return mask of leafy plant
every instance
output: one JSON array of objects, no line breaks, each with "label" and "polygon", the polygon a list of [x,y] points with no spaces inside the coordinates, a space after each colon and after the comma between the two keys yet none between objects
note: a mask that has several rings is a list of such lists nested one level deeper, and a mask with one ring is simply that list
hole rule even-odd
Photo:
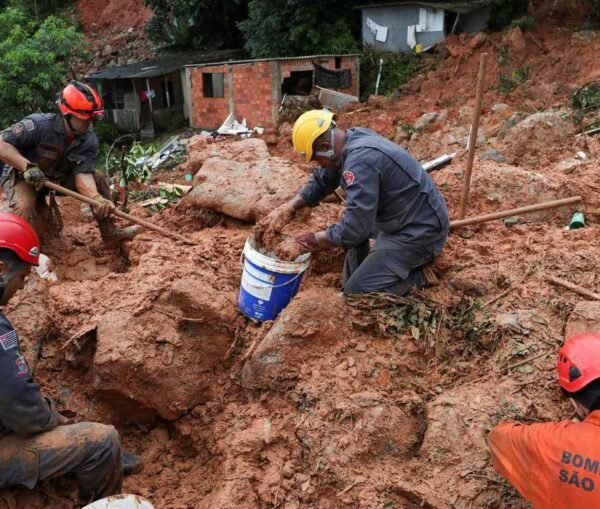
[{"label": "leafy plant", "polygon": [[123,187],[132,182],[143,183],[149,182],[152,176],[151,168],[149,163],[149,159],[156,151],[156,147],[152,144],[145,146],[135,140],[124,158],[125,167],[124,176],[121,172],[121,155],[119,151],[114,150],[111,152],[107,166],[111,176],[118,176],[120,185]]},{"label": "leafy plant", "polygon": [[241,33],[236,24],[247,16],[247,0],[144,0],[144,4],[152,8],[154,15],[148,22],[146,27],[148,35],[154,42],[161,43],[180,49],[197,49],[201,50],[222,49],[236,49],[242,47],[244,41]]},{"label": "leafy plant", "polygon": [[528,79],[528,68],[525,66],[513,69],[510,72],[501,74],[499,80],[498,89],[503,92],[506,96],[510,95],[519,85]]},{"label": "leafy plant", "polygon": [[120,134],[118,129],[116,125],[112,123],[102,121],[104,122],[96,122],[93,127],[93,130],[101,143],[112,143]]},{"label": "leafy plant", "polygon": [[579,89],[573,93],[570,99],[571,106],[573,110],[573,117],[575,122],[581,123],[586,116],[590,115],[597,115],[600,111],[600,83],[592,83],[594,84],[587,85]]},{"label": "leafy plant", "polygon": [[248,5],[248,17],[237,24],[245,38],[245,47],[254,58],[334,53],[345,53],[355,51],[358,46],[356,38],[360,26],[353,10],[356,2],[348,0],[273,0],[269,2],[262,0],[249,0]]},{"label": "leafy plant", "polygon": [[510,24],[513,20],[523,16],[526,14],[529,0],[493,0],[490,6],[490,16],[488,26],[491,30],[497,31],[501,30],[506,26]]},{"label": "leafy plant", "polygon": [[20,9],[8,8],[0,12],[0,125],[8,125],[31,113],[39,111],[55,111],[54,101],[58,92],[69,78],[75,76],[75,62],[86,55],[84,36],[65,20],[50,16],[40,23]]},{"label": "leafy plant", "polygon": [[529,29],[535,24],[535,19],[531,16],[528,15],[512,21],[511,24],[514,27],[520,27],[522,30]]},{"label": "leafy plant", "polygon": [[421,61],[419,56],[410,53],[394,54],[387,53],[383,54],[377,53],[371,50],[367,50],[361,55],[360,62],[360,88],[363,93],[363,100],[369,95],[375,93],[375,91],[380,59],[383,58],[383,62],[378,94],[383,95],[387,95],[397,90],[402,85],[407,82],[410,77],[421,69]]}]

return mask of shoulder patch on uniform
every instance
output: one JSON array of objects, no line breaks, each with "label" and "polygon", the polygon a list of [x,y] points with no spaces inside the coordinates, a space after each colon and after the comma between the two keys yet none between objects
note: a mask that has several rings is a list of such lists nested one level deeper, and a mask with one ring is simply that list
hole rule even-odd
[{"label": "shoulder patch on uniform", "polygon": [[19,123],[14,124],[11,128],[12,133],[16,136],[18,137],[23,131],[23,125],[20,121]]},{"label": "shoulder patch on uniform", "polygon": [[19,350],[15,354],[15,360],[16,376],[21,377],[26,376],[29,372],[29,368],[26,360]]},{"label": "shoulder patch on uniform", "polygon": [[353,172],[351,171],[344,171],[343,174],[343,178],[347,186],[349,186],[353,184],[355,180],[355,177]]},{"label": "shoulder patch on uniform", "polygon": [[18,338],[15,330],[12,330],[0,336],[0,344],[5,351],[11,349],[18,347]]},{"label": "shoulder patch on uniform", "polygon": [[29,131],[33,131],[35,128],[35,123],[30,119],[24,119],[22,122],[24,128]]}]

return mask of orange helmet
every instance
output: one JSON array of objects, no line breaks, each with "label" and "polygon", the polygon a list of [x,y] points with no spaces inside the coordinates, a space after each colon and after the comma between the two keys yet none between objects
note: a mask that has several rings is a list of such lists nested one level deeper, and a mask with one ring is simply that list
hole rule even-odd
[{"label": "orange helmet", "polygon": [[566,341],[559,351],[558,364],[558,378],[560,386],[567,391],[571,393],[577,392],[593,381],[600,378],[600,335],[592,333],[584,333],[570,338]]},{"label": "orange helmet", "polygon": [[63,116],[71,115],[84,120],[102,120],[104,114],[103,103],[102,99],[97,91],[90,85],[77,81],[72,81],[60,93],[57,103]]}]

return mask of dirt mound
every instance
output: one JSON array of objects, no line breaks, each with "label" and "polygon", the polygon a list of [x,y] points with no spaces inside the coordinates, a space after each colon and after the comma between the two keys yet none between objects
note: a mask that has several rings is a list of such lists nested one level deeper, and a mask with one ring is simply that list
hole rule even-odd
[{"label": "dirt mound", "polygon": [[145,24],[152,15],[152,10],[144,5],[144,0],[78,0],[75,4],[80,22],[85,32],[91,33],[109,29],[114,30],[118,28],[133,28],[137,30],[143,30]]},{"label": "dirt mound", "polygon": [[504,149],[503,153],[508,156],[509,162],[522,166],[537,166],[542,162],[554,162],[567,149],[571,146],[574,140],[575,128],[568,112],[544,112],[531,115],[522,120],[509,130],[503,140]]}]

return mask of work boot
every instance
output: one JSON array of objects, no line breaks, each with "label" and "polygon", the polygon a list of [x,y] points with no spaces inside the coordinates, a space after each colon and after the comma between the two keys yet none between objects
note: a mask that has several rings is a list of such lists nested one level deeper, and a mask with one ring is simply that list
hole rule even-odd
[{"label": "work boot", "polygon": [[123,476],[127,476],[135,474],[139,472],[143,469],[143,463],[141,459],[135,454],[127,451],[122,453],[122,468]]},{"label": "work boot", "polygon": [[114,247],[126,240],[131,240],[141,231],[141,227],[136,225],[123,228],[116,228],[109,219],[97,219],[101,236],[105,244],[110,247]]}]

